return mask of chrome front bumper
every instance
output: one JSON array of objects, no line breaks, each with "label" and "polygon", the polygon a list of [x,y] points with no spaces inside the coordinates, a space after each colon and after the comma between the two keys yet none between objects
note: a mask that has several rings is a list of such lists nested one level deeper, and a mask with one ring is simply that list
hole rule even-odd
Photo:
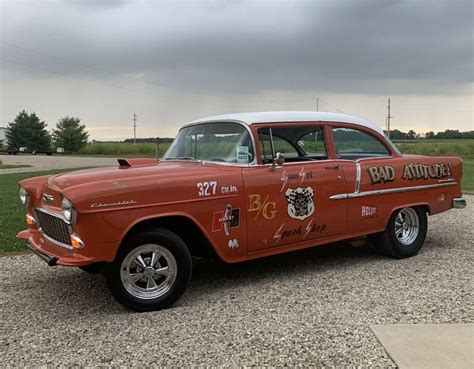
[{"label": "chrome front bumper", "polygon": [[453,198],[453,208],[461,209],[466,207],[466,203],[465,199],[461,198]]}]

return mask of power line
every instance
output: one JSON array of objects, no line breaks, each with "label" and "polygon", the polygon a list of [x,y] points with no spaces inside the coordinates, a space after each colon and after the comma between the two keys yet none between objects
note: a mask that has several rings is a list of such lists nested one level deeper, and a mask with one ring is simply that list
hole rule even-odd
[{"label": "power line", "polygon": [[390,138],[390,124],[391,118],[393,118],[392,114],[391,116],[391,110],[390,112],[391,107],[391,103],[390,98],[388,98],[388,102],[387,109],[388,109],[387,116],[386,121],[387,119],[387,137]]},{"label": "power line", "polygon": [[137,116],[135,112],[133,115],[133,121],[134,125],[133,123],[134,133],[134,145],[136,142],[136,126]]},{"label": "power line", "polygon": [[[49,58],[54,59],[81,66],[81,67],[107,74],[114,76],[118,75],[117,74],[95,66],[92,66],[84,63],[78,62],[72,59],[60,57],[42,52],[37,50],[26,48],[25,47],[8,42],[2,41],[4,45],[21,50],[35,54]],[[210,94],[190,89],[188,92],[182,92],[178,91],[173,93],[182,94],[180,95],[192,94],[211,97],[215,97],[227,99],[231,99],[234,101],[250,102],[277,103],[277,100],[259,99],[261,100],[248,99],[244,99],[240,98],[236,99],[232,97],[216,94]],[[158,83],[140,78],[133,77],[122,73],[117,73],[119,75],[134,81],[140,82],[153,85],[162,88],[170,90],[177,90],[174,88],[162,85]],[[300,99],[292,102],[301,102],[304,100]],[[290,101],[284,101],[287,103]]]},{"label": "power line", "polygon": [[[140,94],[175,100],[176,97],[167,96],[162,94],[158,95],[153,93],[136,90],[121,86],[105,82],[102,82],[88,78],[80,77],[70,74],[61,72],[53,71],[48,69],[35,66],[13,60],[1,57],[0,56],[0,60],[25,67],[42,71],[50,73],[64,76],[75,79],[86,81],[105,86],[119,89]],[[223,107],[235,108],[235,105],[217,104],[207,102],[192,100],[188,100],[188,102],[199,104],[212,106]]]}]

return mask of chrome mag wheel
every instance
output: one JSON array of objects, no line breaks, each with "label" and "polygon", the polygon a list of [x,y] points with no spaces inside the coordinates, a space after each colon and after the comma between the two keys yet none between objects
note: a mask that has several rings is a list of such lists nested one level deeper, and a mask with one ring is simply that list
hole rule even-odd
[{"label": "chrome mag wheel", "polygon": [[144,244],[133,249],[124,259],[121,265],[120,276],[123,285],[127,292],[136,298],[149,300],[163,296],[172,288],[177,276],[178,269],[176,260],[172,253],[166,248],[157,244]]},{"label": "chrome mag wheel", "polygon": [[420,225],[419,218],[417,212],[412,208],[402,208],[399,212],[395,218],[395,234],[399,242],[403,245],[407,246],[412,244],[416,239],[419,233]]}]

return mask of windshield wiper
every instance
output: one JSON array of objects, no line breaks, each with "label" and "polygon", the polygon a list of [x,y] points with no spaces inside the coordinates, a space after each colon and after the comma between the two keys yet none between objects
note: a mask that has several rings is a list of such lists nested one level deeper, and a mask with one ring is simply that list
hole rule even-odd
[{"label": "windshield wiper", "polygon": [[184,156],[180,157],[168,157],[164,160],[196,160],[192,157]]}]

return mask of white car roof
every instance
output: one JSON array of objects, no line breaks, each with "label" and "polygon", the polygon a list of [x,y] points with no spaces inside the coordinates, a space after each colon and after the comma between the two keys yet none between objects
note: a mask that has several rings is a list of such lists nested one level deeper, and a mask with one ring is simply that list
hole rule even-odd
[{"label": "white car roof", "polygon": [[314,121],[333,122],[349,123],[360,126],[367,127],[375,131],[384,136],[384,133],[381,127],[374,123],[365,119],[355,116],[346,114],[327,112],[301,111],[269,111],[267,112],[255,112],[235,113],[219,115],[203,118],[191,122],[188,124],[209,123],[219,121],[234,121],[244,123],[248,125],[256,123],[294,122]]}]

